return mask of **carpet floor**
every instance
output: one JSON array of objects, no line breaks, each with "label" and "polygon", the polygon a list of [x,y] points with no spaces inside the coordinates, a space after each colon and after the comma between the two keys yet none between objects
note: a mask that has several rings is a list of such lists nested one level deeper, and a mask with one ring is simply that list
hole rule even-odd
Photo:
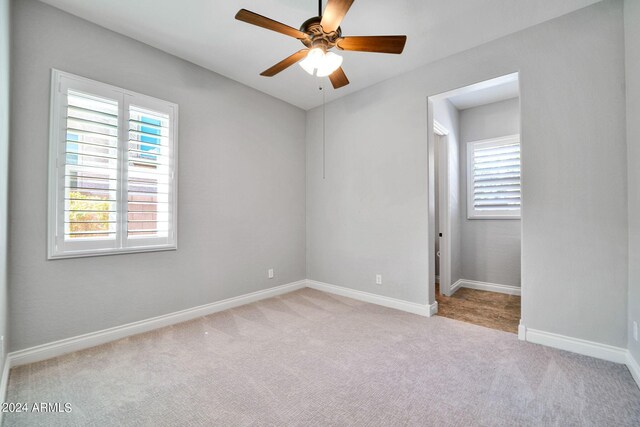
[{"label": "carpet floor", "polygon": [[11,369],[7,402],[70,402],[71,413],[4,413],[4,426],[187,426],[548,426],[640,426],[640,391],[625,366],[520,341],[512,334],[440,317],[426,318],[308,289],[302,290],[49,360]]}]

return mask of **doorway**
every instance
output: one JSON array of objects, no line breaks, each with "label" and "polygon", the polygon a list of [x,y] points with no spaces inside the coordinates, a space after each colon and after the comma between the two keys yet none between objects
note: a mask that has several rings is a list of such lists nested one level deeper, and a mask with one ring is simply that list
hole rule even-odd
[{"label": "doorway", "polygon": [[430,214],[430,265],[433,265],[429,293],[438,303],[438,315],[509,332],[517,332],[521,316],[521,298],[522,192],[520,120],[520,94],[518,73],[514,73],[429,97],[428,102],[429,118]]},{"label": "doorway", "polygon": [[449,217],[450,218],[451,201],[447,197],[450,192],[449,184],[453,180],[447,177],[450,168],[449,161],[448,136],[449,130],[438,122],[434,120],[434,172],[435,182],[434,189],[435,207],[434,211],[435,219],[434,223],[435,227],[435,258],[433,259],[435,268],[436,282],[438,289],[446,295],[450,295],[451,279],[450,265],[449,264],[451,257],[450,249],[451,247],[449,239],[442,238],[451,234]]}]

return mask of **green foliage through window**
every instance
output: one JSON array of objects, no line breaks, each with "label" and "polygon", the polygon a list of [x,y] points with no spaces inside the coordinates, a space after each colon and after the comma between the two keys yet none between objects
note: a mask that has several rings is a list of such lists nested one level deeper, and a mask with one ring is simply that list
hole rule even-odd
[{"label": "green foliage through window", "polygon": [[[87,195],[80,192],[69,192],[69,198],[70,210],[69,214],[70,232],[70,237],[74,238],[93,237],[103,237],[109,230],[109,212],[110,204],[105,197],[101,197],[93,195]],[[95,231],[96,234],[90,233]],[[99,201],[100,199],[105,201]]]}]

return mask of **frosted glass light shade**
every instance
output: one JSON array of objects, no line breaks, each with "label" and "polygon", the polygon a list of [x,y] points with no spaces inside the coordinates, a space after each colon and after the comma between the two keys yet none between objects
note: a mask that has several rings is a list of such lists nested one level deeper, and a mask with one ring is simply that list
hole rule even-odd
[{"label": "frosted glass light shade", "polygon": [[308,53],[305,59],[300,62],[300,66],[308,73],[311,75],[315,75],[316,70],[320,67],[325,55],[321,48],[312,48]]},{"label": "frosted glass light shade", "polygon": [[309,51],[306,58],[299,63],[304,70],[311,75],[315,75],[319,77],[324,77],[330,75],[334,71],[341,66],[343,59],[341,56],[331,52],[325,53],[321,48],[314,48]]},{"label": "frosted glass light shade", "polygon": [[324,59],[317,71],[317,76],[322,77],[328,76],[341,66],[343,59],[341,56],[336,54],[332,52],[329,52],[324,55]]}]

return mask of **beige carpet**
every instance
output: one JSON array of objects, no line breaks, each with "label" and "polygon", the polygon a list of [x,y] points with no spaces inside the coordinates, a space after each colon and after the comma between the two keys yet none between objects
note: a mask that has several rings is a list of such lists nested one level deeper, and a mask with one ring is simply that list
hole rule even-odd
[{"label": "beige carpet", "polygon": [[43,362],[12,369],[7,402],[70,402],[73,412],[58,414],[5,414],[4,426],[104,426],[119,425],[142,426],[288,426],[393,426],[547,426],[640,426],[640,391],[625,366],[518,341],[515,335],[440,317],[426,318],[307,289]]}]

